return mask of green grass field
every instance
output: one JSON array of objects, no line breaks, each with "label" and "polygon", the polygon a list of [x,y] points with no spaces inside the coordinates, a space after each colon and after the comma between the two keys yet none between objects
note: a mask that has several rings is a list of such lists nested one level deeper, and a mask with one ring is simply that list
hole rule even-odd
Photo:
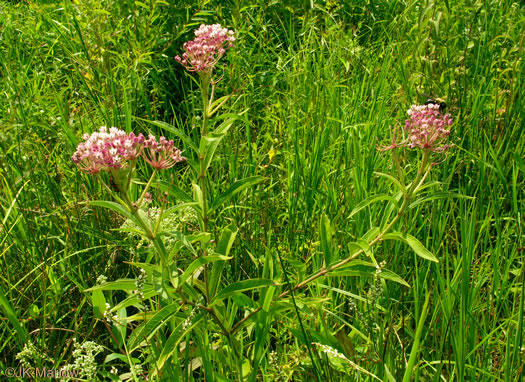
[{"label": "green grass field", "polygon": [[[525,3],[518,1],[309,0],[145,1],[117,0],[27,1],[0,3],[0,375],[27,381],[26,369],[36,380],[53,380],[41,371],[85,371],[75,380],[190,381],[522,381],[525,374],[525,219],[525,129],[523,123]],[[70,160],[84,134],[98,131],[103,126],[173,139],[188,161],[155,173],[143,160],[129,174],[127,192],[104,171],[97,177],[84,173]],[[442,100],[453,119],[447,152],[428,155],[417,149],[377,150],[390,144],[393,131],[402,131],[410,105],[425,103],[428,97]],[[215,99],[225,101],[216,113],[206,104],[199,78],[174,59],[200,25],[218,23],[234,31],[235,42],[214,68]],[[153,193],[150,209],[137,210],[147,188]]]}]

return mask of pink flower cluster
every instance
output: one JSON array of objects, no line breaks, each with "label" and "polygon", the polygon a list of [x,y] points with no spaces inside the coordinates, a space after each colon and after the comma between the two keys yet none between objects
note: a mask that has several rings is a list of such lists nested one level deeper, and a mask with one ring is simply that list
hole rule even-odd
[{"label": "pink flower cluster", "polygon": [[218,61],[225,53],[226,48],[232,47],[235,40],[233,36],[234,32],[223,27],[219,24],[208,25],[202,24],[195,32],[195,39],[184,43],[183,47],[185,51],[181,57],[176,55],[175,59],[183,65],[190,71],[205,72],[211,72]]},{"label": "pink flower cluster", "polygon": [[187,160],[182,156],[182,152],[174,146],[173,140],[168,140],[164,137],[160,137],[158,143],[154,135],[149,135],[148,139],[144,143],[144,154],[143,156],[146,161],[156,169],[165,169],[173,167],[176,163]]},{"label": "pink flower cluster", "polygon": [[426,105],[413,105],[407,112],[410,118],[405,121],[405,130],[409,135],[409,141],[408,145],[412,148],[420,148],[435,152],[442,152],[449,148],[448,144],[441,145],[446,138],[451,133],[446,128],[453,124],[453,120],[449,114],[443,114],[440,110],[440,105],[436,104],[430,104]]},{"label": "pink flower cluster", "polygon": [[113,169],[119,169],[125,167],[128,161],[135,160],[140,154],[142,145],[144,141],[144,137],[141,133],[137,136],[133,133],[128,134],[122,130],[112,127],[108,131],[106,127],[101,127],[98,132],[91,134],[83,134],[84,141],[79,144],[71,159],[82,170],[91,174],[95,174],[102,170],[107,171]]},{"label": "pink flower cluster", "polygon": [[124,131],[114,127],[110,127],[109,133],[106,127],[101,127],[98,132],[83,135],[84,142],[79,144],[71,159],[81,170],[91,174],[95,174],[101,171],[105,171],[118,170],[127,167],[130,162],[135,160],[142,155],[146,161],[156,168],[161,169],[170,168],[178,162],[186,160],[181,155],[181,151],[174,147],[173,141],[168,141],[165,137],[160,137],[158,144],[155,137],[150,135],[147,141],[141,133],[137,136],[132,132],[128,134]]}]

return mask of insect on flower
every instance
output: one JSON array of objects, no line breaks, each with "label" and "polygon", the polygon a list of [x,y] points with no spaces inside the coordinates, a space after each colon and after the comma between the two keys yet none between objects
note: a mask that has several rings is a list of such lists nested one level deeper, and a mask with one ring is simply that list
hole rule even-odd
[{"label": "insect on flower", "polygon": [[434,97],[428,94],[424,93],[420,93],[420,95],[421,95],[427,98],[427,99],[424,104],[425,105],[439,105],[439,108],[440,112],[444,113],[446,109],[447,105],[445,101],[442,98]]}]

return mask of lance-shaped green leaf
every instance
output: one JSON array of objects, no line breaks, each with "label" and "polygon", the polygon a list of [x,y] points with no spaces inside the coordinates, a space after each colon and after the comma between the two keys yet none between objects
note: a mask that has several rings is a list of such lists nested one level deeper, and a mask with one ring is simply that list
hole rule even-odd
[{"label": "lance-shaped green leaf", "polygon": [[[155,290],[154,291],[150,284],[150,286],[145,286],[143,290],[143,298],[139,297],[137,294],[133,294],[123,300],[112,308],[111,311],[117,311],[120,309],[139,304],[143,303],[142,302],[142,300],[146,300],[156,295],[157,294]],[[129,318],[128,321],[129,323]]]},{"label": "lance-shaped green leaf", "polygon": [[152,373],[152,377],[155,377],[159,371],[161,371],[164,365],[168,359],[172,356],[174,352],[178,351],[178,346],[187,333],[191,331],[203,318],[203,314],[199,313],[183,330],[183,321],[178,325],[171,334],[167,341],[166,341],[162,350],[159,356],[156,361],[154,369]]},{"label": "lance-shaped green leaf", "polygon": [[165,279],[166,279],[164,273],[155,270],[153,273],[153,286],[159,297],[163,300],[167,301],[169,296],[167,291]]},{"label": "lance-shaped green leaf", "polygon": [[390,202],[395,204],[397,203],[396,199],[389,195],[383,194],[378,194],[380,195],[375,195],[368,198],[357,204],[351,212],[348,218],[352,217],[360,211],[365,208],[371,204],[384,200],[388,200]]},{"label": "lance-shaped green leaf", "polygon": [[102,207],[110,209],[116,212],[133,221],[138,225],[139,225],[134,215],[126,208],[122,205],[118,203],[110,201],[91,201],[90,204],[93,205]]},{"label": "lance-shaped green leaf", "polygon": [[399,180],[392,176],[392,175],[380,172],[375,172],[373,173],[377,175],[386,178],[395,184],[399,189],[401,191],[404,193],[406,192],[406,188],[401,184]]},{"label": "lance-shaped green leaf", "polygon": [[106,364],[116,359],[120,360],[127,364],[128,362],[129,364],[129,359],[130,359],[135,363],[139,363],[141,362],[139,359],[131,357],[130,358],[126,355],[118,353],[112,353],[105,357],[104,364]]},{"label": "lance-shaped green leaf", "polygon": [[166,306],[160,310],[152,317],[135,329],[130,336],[127,344],[127,348],[130,353],[140,346],[143,341],[150,340],[155,333],[161,328],[165,326],[172,316],[180,310],[182,305],[178,303],[174,303]]},{"label": "lance-shaped green leaf", "polygon": [[409,205],[410,210],[411,209],[421,204],[431,201],[439,199],[459,198],[462,199],[476,199],[473,197],[471,197],[464,195],[456,193],[448,192],[439,192],[437,193],[433,193],[429,195],[420,198],[416,200]]},{"label": "lance-shaped green leaf", "polygon": [[101,320],[104,319],[104,313],[106,309],[106,301],[103,292],[100,290],[96,290],[92,292],[91,299],[95,317]]},{"label": "lance-shaped green leaf", "polygon": [[198,154],[198,149],[196,145],[190,137],[189,137],[183,132],[179,129],[165,122],[160,121],[156,121],[142,120],[156,126],[160,127],[172,133],[178,137],[183,141],[185,145],[191,148],[194,152]]},{"label": "lance-shaped green leaf", "polygon": [[190,203],[194,202],[193,198],[186,193],[181,189],[174,185],[164,181],[158,181],[157,183],[162,191],[167,192],[170,194],[168,195],[174,196],[177,200],[181,200],[182,202],[192,204]]},{"label": "lance-shaped green leaf", "polygon": [[200,148],[200,155],[204,154],[204,171],[206,171],[211,163],[216,150],[221,141],[224,137],[235,120],[242,118],[235,114],[228,114],[228,118],[219,125],[217,129],[206,136],[201,137]]},{"label": "lance-shaped green leaf", "polygon": [[28,341],[28,336],[27,331],[18,319],[16,312],[4,294],[0,286],[0,305],[1,309],[11,324],[14,328],[18,336],[19,344],[22,345],[26,344]]},{"label": "lance-shaped green leaf", "polygon": [[222,105],[230,98],[231,98],[232,94],[229,95],[225,96],[224,96],[216,100],[210,105],[209,110],[210,110],[209,115],[210,117],[221,108]]},{"label": "lance-shaped green leaf", "polygon": [[133,290],[137,289],[136,284],[136,279],[119,279],[119,280],[107,282],[100,284],[84,290],[84,292],[92,292],[98,290],[104,291],[113,290]]},{"label": "lance-shaped green leaf", "polygon": [[[376,275],[377,267],[372,263],[361,260],[354,260],[344,266],[333,271],[328,274],[331,276],[349,276],[356,277],[354,276],[367,277],[373,277]],[[378,276],[381,278],[395,282],[405,286],[410,287],[410,286],[402,277],[391,271],[386,269],[382,269]]]},{"label": "lance-shaped green leaf", "polygon": [[274,280],[264,279],[251,279],[239,281],[229,285],[220,291],[215,297],[210,305],[211,306],[215,305],[222,300],[231,296],[235,294],[241,293],[246,291],[260,288],[275,285]]},{"label": "lance-shaped green leaf", "polygon": [[210,213],[214,211],[224,203],[230,199],[236,194],[247,188],[259,183],[264,179],[260,176],[253,176],[237,181],[231,186],[223,193],[216,198],[214,200],[209,209]]},{"label": "lance-shaped green leaf", "polygon": [[[226,136],[226,132],[222,133],[211,133],[201,138],[201,147],[204,152],[204,166],[203,170],[206,171],[208,168],[212,160],[216,150],[222,139]],[[228,127],[230,127],[233,122],[232,121]]]},{"label": "lance-shaped green leaf", "polygon": [[425,248],[423,244],[413,236],[407,234],[403,234],[399,232],[394,232],[392,233],[388,233],[383,236],[384,240],[390,239],[397,240],[407,243],[414,251],[417,255],[427,260],[435,262],[440,262],[429,250]]},{"label": "lance-shaped green leaf", "polygon": [[[235,240],[237,232],[236,226],[232,224],[223,229],[223,230],[216,249],[217,253],[227,258]],[[214,263],[210,276],[209,281],[209,292],[211,297],[213,297],[217,291],[221,278],[222,272],[226,262],[220,261]]]},{"label": "lance-shaped green leaf", "polygon": [[192,207],[197,206],[200,204],[196,202],[187,202],[189,203],[184,203],[176,205],[166,209],[163,213],[161,219],[165,219],[168,216],[179,211],[184,209],[188,207]]},{"label": "lance-shaped green leaf", "polygon": [[332,233],[330,221],[326,214],[322,214],[321,219],[320,225],[319,232],[321,243],[321,250],[323,254],[325,260],[325,264],[330,264],[332,257]]},{"label": "lance-shaped green leaf", "polygon": [[193,261],[187,268],[183,274],[180,278],[179,285],[183,284],[189,279],[194,272],[205,264],[206,264],[218,261],[224,261],[232,259],[232,257],[230,257],[219,255],[211,255],[204,257],[200,257]]}]

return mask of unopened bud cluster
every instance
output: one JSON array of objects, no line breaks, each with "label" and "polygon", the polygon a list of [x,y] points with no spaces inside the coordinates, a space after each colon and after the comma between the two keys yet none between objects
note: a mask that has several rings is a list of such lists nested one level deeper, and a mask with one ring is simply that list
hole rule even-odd
[{"label": "unopened bud cluster", "polygon": [[109,303],[106,303],[105,305],[106,309],[103,313],[103,316],[107,323],[109,324],[113,324],[120,325],[122,324],[120,319],[116,314],[112,314],[111,309],[111,307]]},{"label": "unopened bud cluster", "polygon": [[188,329],[192,324],[194,317],[195,319],[197,309],[193,309],[190,314],[183,323],[182,326],[182,330],[184,331]]},{"label": "unopened bud cluster", "polygon": [[312,345],[314,345],[318,346],[319,350],[320,350],[330,356],[338,358],[345,360],[347,360],[346,356],[341,353],[336,349],[324,344],[313,342]]},{"label": "unopened bud cluster", "polygon": [[[82,380],[94,380],[97,374],[98,365],[95,358],[98,354],[103,352],[104,348],[100,345],[92,341],[86,341],[80,345],[73,337],[74,346],[74,350],[72,354],[74,362],[63,367],[63,371],[79,371]],[[69,381],[74,379],[68,378],[62,380],[65,381]]]},{"label": "unopened bud cluster", "polygon": [[140,269],[140,273],[138,277],[135,282],[136,287],[137,289],[133,291],[133,294],[136,294],[142,302],[144,299],[144,288],[147,277],[147,273],[144,269]]}]

